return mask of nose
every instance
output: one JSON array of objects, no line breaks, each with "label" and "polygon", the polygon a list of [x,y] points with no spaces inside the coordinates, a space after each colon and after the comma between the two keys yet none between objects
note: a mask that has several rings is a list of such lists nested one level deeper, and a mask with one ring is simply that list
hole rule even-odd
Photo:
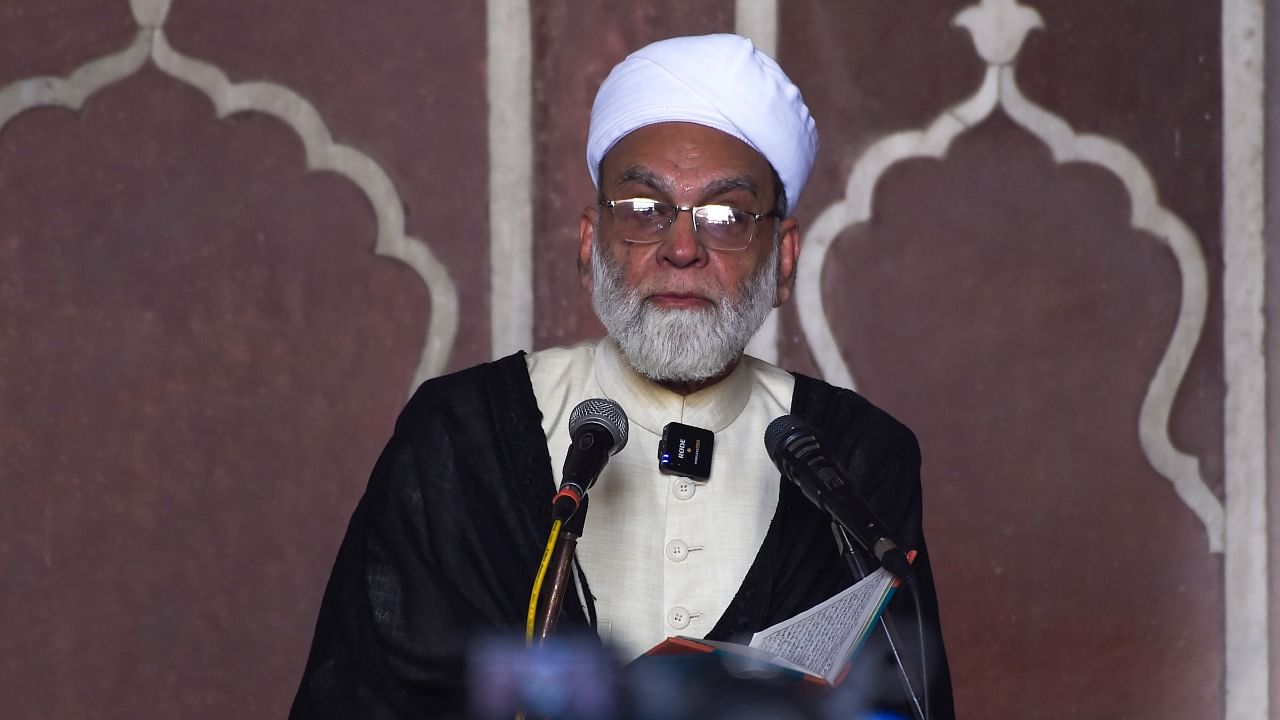
[{"label": "nose", "polygon": [[665,236],[659,247],[659,259],[677,267],[687,267],[707,262],[707,251],[697,239],[692,210],[681,208],[671,226],[667,228]]}]

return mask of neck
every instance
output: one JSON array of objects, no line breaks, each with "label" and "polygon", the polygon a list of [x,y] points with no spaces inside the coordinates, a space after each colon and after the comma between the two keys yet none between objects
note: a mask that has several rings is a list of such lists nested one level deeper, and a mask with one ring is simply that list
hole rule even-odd
[{"label": "neck", "polygon": [[715,376],[710,378],[694,381],[654,380],[658,385],[670,391],[683,396],[689,395],[716,384],[731,374],[742,359],[740,355],[730,362],[722,372]]}]

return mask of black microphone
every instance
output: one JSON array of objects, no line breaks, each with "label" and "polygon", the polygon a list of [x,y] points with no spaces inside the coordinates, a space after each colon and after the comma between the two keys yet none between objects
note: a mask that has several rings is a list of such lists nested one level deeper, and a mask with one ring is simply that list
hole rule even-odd
[{"label": "black microphone", "polygon": [[553,497],[553,517],[563,522],[573,516],[587,491],[591,488],[610,457],[626,445],[628,437],[628,421],[625,413],[617,402],[601,398],[583,400],[571,411],[569,422],[571,441],[564,464],[559,492]]},{"label": "black microphone", "polygon": [[849,532],[856,541],[894,575],[906,579],[913,575],[909,561],[839,468],[827,456],[818,439],[816,430],[803,420],[791,415],[783,415],[770,423],[765,432],[766,451],[783,475],[797,484],[808,499],[826,512]]}]

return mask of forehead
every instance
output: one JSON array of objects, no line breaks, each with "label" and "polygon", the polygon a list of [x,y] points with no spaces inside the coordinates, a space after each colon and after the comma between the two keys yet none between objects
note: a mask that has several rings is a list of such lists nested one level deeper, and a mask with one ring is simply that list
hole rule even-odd
[{"label": "forehead", "polygon": [[744,180],[760,194],[771,195],[772,169],[763,156],[753,148],[735,137],[714,129],[692,123],[668,122],[642,127],[625,136],[610,149],[601,162],[600,179],[602,188],[615,186],[634,176],[634,171],[639,169],[657,178],[675,192],[694,191],[724,179]]}]

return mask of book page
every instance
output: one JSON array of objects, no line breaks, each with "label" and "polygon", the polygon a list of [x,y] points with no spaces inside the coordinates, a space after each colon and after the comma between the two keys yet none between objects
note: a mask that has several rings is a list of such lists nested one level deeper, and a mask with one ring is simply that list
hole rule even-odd
[{"label": "book page", "polygon": [[753,636],[749,647],[767,650],[810,673],[834,683],[855,647],[878,617],[895,579],[884,568],[880,568],[854,585],[811,609],[763,630]]}]

